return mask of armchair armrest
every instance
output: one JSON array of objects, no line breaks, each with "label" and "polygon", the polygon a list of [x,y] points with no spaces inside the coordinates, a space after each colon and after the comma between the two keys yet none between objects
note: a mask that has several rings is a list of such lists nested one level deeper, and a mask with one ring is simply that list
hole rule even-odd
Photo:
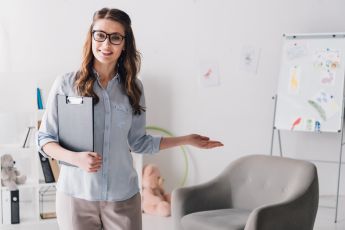
[{"label": "armchair armrest", "polygon": [[318,188],[318,181],[317,176],[311,185],[305,193],[298,197],[293,197],[285,202],[263,206],[257,208],[252,211],[248,219],[244,230],[292,230],[290,229],[299,230],[312,230],[313,228],[318,206],[319,197]]},{"label": "armchair armrest", "polygon": [[221,181],[220,176],[208,182],[203,184],[177,189],[172,192],[172,215],[174,222],[174,230],[183,229],[180,222],[182,217],[188,214],[201,211],[220,209],[229,208],[231,201],[229,185],[225,181]]}]

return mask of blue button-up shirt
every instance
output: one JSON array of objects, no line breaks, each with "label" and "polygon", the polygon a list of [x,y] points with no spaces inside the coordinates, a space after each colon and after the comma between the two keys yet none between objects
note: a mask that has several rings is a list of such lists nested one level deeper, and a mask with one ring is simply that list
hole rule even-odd
[{"label": "blue button-up shirt", "polygon": [[[128,96],[123,91],[120,78],[118,74],[109,81],[106,88],[101,87],[99,75],[95,72],[97,76],[97,80],[94,85],[94,91],[98,95],[100,100],[94,107],[94,151],[102,156],[102,167],[95,173],[89,173],[79,168],[65,165],[61,165],[59,179],[57,185],[58,190],[75,197],[93,201],[121,201],[129,198],[136,194],[139,190],[137,173],[133,166],[133,161],[130,150],[136,153],[155,153],[159,151],[161,137],[155,137],[146,134],[145,126],[146,124],[146,113],[142,111],[141,115],[133,115]],[[54,83],[49,95],[45,111],[37,137],[37,142],[41,153],[46,156],[42,149],[44,145],[50,142],[58,142],[57,107],[57,95],[78,96],[74,89],[75,72],[71,72],[57,78]],[[140,105],[145,106],[145,101],[143,87],[141,81],[136,80],[143,92],[140,101]]]}]

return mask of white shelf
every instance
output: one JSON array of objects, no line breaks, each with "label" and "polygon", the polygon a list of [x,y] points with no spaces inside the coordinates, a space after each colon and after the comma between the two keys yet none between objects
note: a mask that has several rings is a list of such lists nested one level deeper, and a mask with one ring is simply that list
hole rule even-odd
[{"label": "white shelf", "polygon": [[[41,219],[40,214],[40,191],[51,186],[56,186],[56,183],[46,183],[40,181],[40,174],[42,170],[35,141],[35,137],[37,134],[38,123],[43,117],[45,110],[37,110],[36,93],[36,88],[32,88],[32,92],[35,96],[29,105],[33,109],[26,112],[11,111],[0,114],[0,124],[8,125],[8,127],[16,127],[12,129],[8,136],[6,132],[0,132],[0,137],[3,137],[0,146],[0,156],[4,154],[10,154],[16,162],[15,167],[19,170],[21,175],[27,175],[27,181],[22,185],[18,185],[19,194],[20,220],[20,224],[2,224],[2,215],[3,211],[11,211],[6,209],[2,210],[2,200],[1,195],[8,191],[8,187],[3,187],[0,182],[0,229],[27,229],[38,224],[52,223],[56,223],[56,219]],[[26,138],[28,127],[34,127],[31,131],[27,139],[26,148],[22,147]],[[55,205],[55,199],[51,196],[52,203]]]},{"label": "white shelf", "polygon": [[33,218],[20,217],[22,218],[20,218],[21,222],[18,224],[4,224],[0,225],[1,226],[12,227],[10,228],[8,229],[16,229],[14,228],[25,226],[37,224],[37,220]]},{"label": "white shelf", "polygon": [[40,217],[39,223],[57,223],[57,222],[56,218],[45,219],[41,219]]},{"label": "white shelf", "polygon": [[41,188],[45,187],[56,186],[56,182],[50,183],[45,183],[41,182],[43,183],[39,183],[38,187]]},{"label": "white shelf", "polygon": [[32,146],[24,148],[22,147],[23,143],[21,144],[10,144],[4,145],[6,144],[0,144],[0,149],[3,151],[14,151],[19,152],[17,151],[22,152],[32,152],[36,150],[35,146]]},{"label": "white shelf", "polygon": [[[33,182],[29,181],[30,182],[25,182],[27,183],[20,185],[16,185],[18,186],[18,190],[20,190],[28,188],[36,188],[38,187],[38,183]],[[8,188],[6,187],[1,187],[1,190],[6,191],[8,191]]]}]

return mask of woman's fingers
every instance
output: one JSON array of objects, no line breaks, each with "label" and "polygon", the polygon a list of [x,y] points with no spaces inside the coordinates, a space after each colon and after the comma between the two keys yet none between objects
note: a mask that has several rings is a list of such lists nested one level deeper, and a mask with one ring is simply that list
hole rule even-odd
[{"label": "woman's fingers", "polygon": [[89,169],[88,172],[91,173],[95,173],[99,170],[97,169]]},{"label": "woman's fingers", "polygon": [[98,153],[94,152],[89,152],[88,154],[93,157],[97,158],[98,159],[102,159],[102,158]]},{"label": "woman's fingers", "polygon": [[192,145],[194,145],[201,148],[209,148],[220,147],[224,145],[219,141],[211,140],[210,139],[209,137],[196,134],[192,134],[192,136],[194,140]]},{"label": "woman's fingers", "polygon": [[90,164],[90,168],[96,168],[101,167],[102,163],[101,162],[98,162]]},{"label": "woman's fingers", "polygon": [[89,164],[91,165],[89,166],[94,167],[98,165],[101,165],[102,163],[102,161],[95,161]]},{"label": "woman's fingers", "polygon": [[88,172],[97,172],[100,168],[102,164],[102,160],[101,156],[97,153],[93,152],[90,152],[89,155],[89,161]]},{"label": "woman's fingers", "polygon": [[224,146],[221,142],[217,141],[206,141],[202,143],[202,147],[205,148],[211,148]]},{"label": "woman's fingers", "polygon": [[209,141],[208,146],[210,148],[219,147],[224,146],[221,142],[217,141]]},{"label": "woman's fingers", "polygon": [[101,164],[96,164],[94,165],[89,167],[88,172],[96,172],[101,168]]}]

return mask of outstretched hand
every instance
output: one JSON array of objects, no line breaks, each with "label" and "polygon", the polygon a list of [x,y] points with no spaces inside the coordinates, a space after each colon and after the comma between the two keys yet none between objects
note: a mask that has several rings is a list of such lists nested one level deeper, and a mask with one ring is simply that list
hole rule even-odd
[{"label": "outstretched hand", "polygon": [[224,146],[223,145],[221,142],[213,140],[209,140],[211,139],[209,137],[203,136],[196,134],[192,134],[188,135],[188,144],[192,145],[192,146],[200,148],[207,149],[218,147]]}]

